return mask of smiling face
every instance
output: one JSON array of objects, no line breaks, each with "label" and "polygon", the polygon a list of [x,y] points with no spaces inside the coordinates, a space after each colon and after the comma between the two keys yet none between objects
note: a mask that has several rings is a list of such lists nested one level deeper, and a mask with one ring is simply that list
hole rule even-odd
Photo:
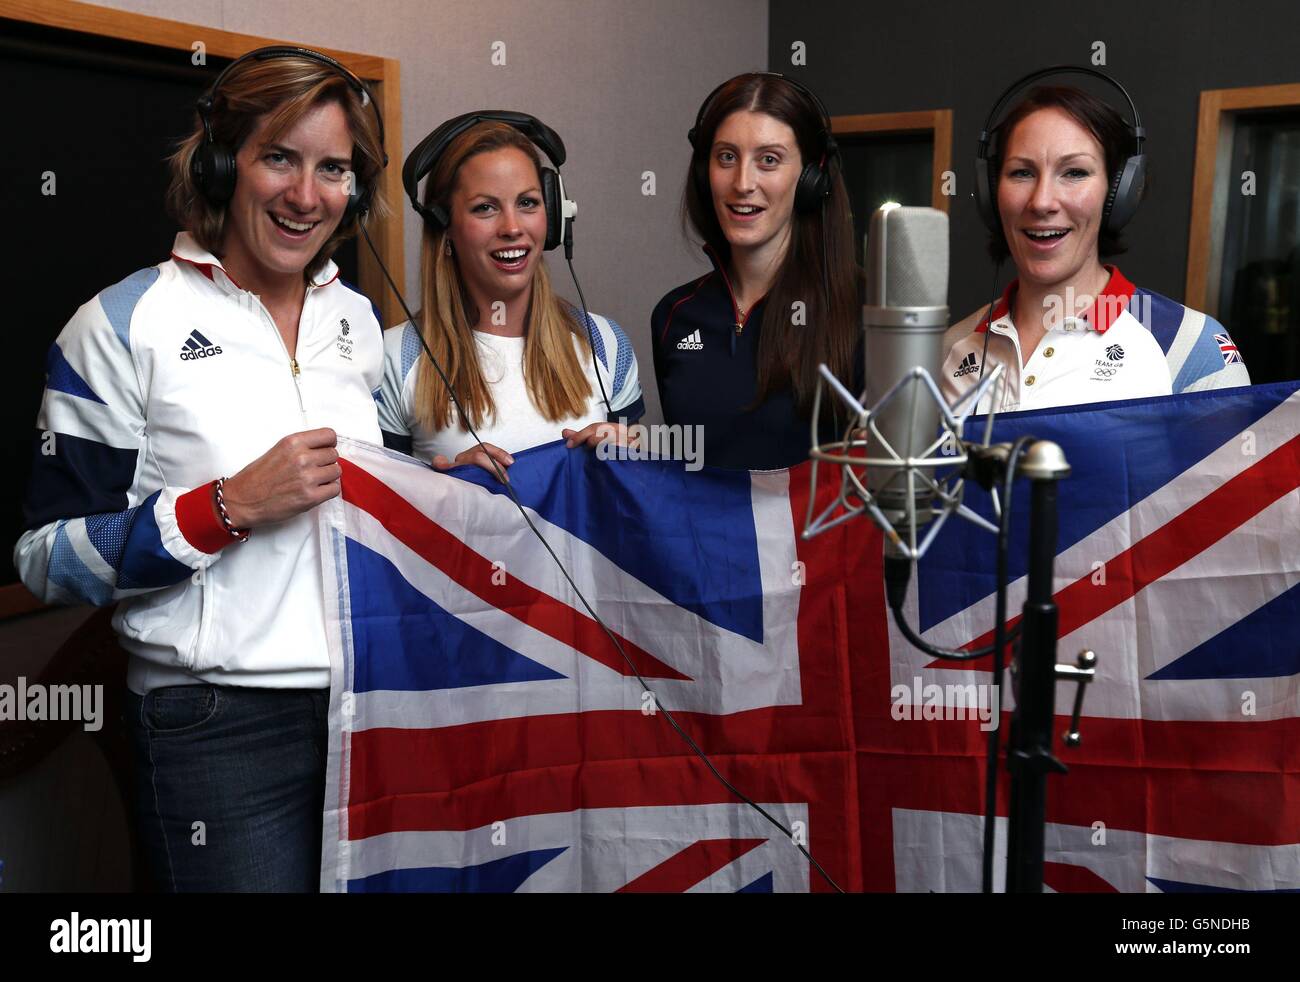
[{"label": "smiling face", "polygon": [[460,167],[450,201],[451,220],[448,232],[460,272],[470,295],[481,312],[497,301],[509,303],[528,296],[545,241],[547,223],[537,165],[524,151],[516,147],[507,147],[470,156]]},{"label": "smiling face", "polygon": [[1098,243],[1102,212],[1109,187],[1103,148],[1091,133],[1060,108],[1044,108],[1024,117],[1009,134],[1002,159],[997,198],[1004,234],[1021,280],[1043,286],[1057,286],[1093,276],[1099,268]]},{"label": "smiling face", "polygon": [[346,175],[351,167],[353,142],[343,109],[334,101],[315,105],[275,141],[265,141],[266,115],[261,118],[236,155],[237,181],[228,209],[223,235],[223,264],[237,283],[259,294],[289,279],[301,280],[303,270],[336,230],[348,202]]},{"label": "smiling face", "polygon": [[748,250],[759,254],[770,253],[774,262],[783,256],[789,240],[796,187],[803,165],[795,134],[791,127],[770,115],[744,110],[728,115],[716,130],[709,160],[709,183],[715,211],[724,236],[734,252]]}]

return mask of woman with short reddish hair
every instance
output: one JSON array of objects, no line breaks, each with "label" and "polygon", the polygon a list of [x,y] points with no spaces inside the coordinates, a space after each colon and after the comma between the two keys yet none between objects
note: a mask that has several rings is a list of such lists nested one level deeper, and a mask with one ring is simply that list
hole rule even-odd
[{"label": "woman with short reddish hair", "polygon": [[1120,231],[1140,199],[1145,182],[1132,185],[1130,159],[1141,153],[1141,139],[1117,111],[1091,94],[1068,86],[1038,86],[1027,93],[993,131],[987,167],[991,255],[998,261],[1010,258],[1018,274],[991,310],[980,310],[952,328],[946,336],[942,388],[950,400],[969,390],[996,364],[1006,371],[999,393],[984,396],[980,411],[1030,409],[1159,395],[1249,384],[1249,375],[1225,329],[1211,317],[1133,284],[1115,265],[1103,265],[1102,259],[1125,251]]}]

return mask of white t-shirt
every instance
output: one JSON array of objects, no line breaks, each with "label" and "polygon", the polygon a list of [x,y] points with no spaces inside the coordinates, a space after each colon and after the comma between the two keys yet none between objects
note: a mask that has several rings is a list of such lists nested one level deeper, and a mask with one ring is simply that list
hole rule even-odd
[{"label": "white t-shirt", "polygon": [[[635,355],[628,337],[614,321],[592,314],[591,319],[597,356],[593,364],[580,337],[572,337],[580,363],[585,364],[592,391],[584,411],[566,420],[550,421],[541,415],[527,393],[523,372],[524,337],[503,337],[474,330],[480,363],[497,411],[475,428],[481,440],[513,453],[562,439],[563,429],[578,429],[609,418],[595,373],[599,372],[615,418],[625,417],[630,424],[645,412]],[[381,428],[390,444],[409,438],[411,455],[428,462],[440,453],[450,460],[476,445],[474,438],[457,424],[454,406],[448,426],[432,431],[416,422],[415,393],[420,371],[431,371],[415,326],[408,322],[385,331],[385,368],[381,389],[376,398]]]},{"label": "white t-shirt", "polygon": [[[1023,359],[1018,334],[1010,315],[1016,282],[1011,283],[992,312],[989,327],[982,309],[950,329],[944,338],[945,352],[941,388],[949,403],[978,384],[981,358],[986,376],[995,365],[1003,365],[1005,384],[1000,387],[999,411],[1027,410],[1137,398],[1250,384],[1248,373],[1225,328],[1212,318],[1145,289],[1136,288],[1117,268],[1108,267],[1112,276],[1091,308],[1078,317],[1061,318],[1060,325],[1045,334],[1027,361]],[[983,398],[977,411],[987,413],[998,392]]]}]

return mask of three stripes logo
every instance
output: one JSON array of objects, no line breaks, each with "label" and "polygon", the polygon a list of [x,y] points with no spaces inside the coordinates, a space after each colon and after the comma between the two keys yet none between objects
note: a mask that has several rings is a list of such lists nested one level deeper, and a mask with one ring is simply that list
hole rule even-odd
[{"label": "three stripes logo", "polygon": [[959,378],[971,373],[978,371],[978,366],[976,358],[973,352],[966,355],[953,375],[954,378]]},{"label": "three stripes logo", "polygon": [[677,344],[677,348],[681,350],[702,350],[703,346],[701,338],[700,332],[698,329],[682,339]]},{"label": "three stripes logo", "polygon": [[214,357],[222,353],[223,349],[219,346],[215,345],[197,330],[192,330],[181,349],[180,356],[181,360],[196,360],[209,357]]}]

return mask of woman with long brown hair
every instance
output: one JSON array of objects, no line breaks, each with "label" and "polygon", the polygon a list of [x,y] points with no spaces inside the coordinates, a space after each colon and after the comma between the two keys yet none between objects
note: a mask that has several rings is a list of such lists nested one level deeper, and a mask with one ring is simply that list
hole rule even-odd
[{"label": "woman with long brown hair", "polygon": [[[563,160],[563,145],[551,129],[524,114],[480,112],[449,120],[427,137],[409,156],[403,175],[414,202],[418,181],[428,172],[423,203],[417,206],[425,221],[421,266],[422,307],[416,321],[388,330],[380,418],[386,444],[432,462],[438,470],[473,462],[492,472],[513,463],[513,453],[564,437],[569,447],[625,437],[625,424],[637,420],[644,411],[635,356],[627,336],[614,321],[590,313],[584,325],[582,312],[555,294],[541,253],[562,241],[567,212],[562,183],[555,171],[543,167],[534,142],[540,142],[553,160]],[[448,389],[423,351],[421,335],[460,401],[467,419],[461,418]]]},{"label": "woman with long brown hair", "polygon": [[725,467],[763,469],[786,467],[807,458],[810,444],[810,414],[821,363],[847,383],[861,378],[858,282],[852,240],[852,221],[838,152],[824,107],[806,87],[773,73],[749,73],[725,82],[704,101],[689,136],[693,151],[684,198],[684,222],[700,237],[714,270],[667,293],[651,315],[656,373],[666,423],[703,426],[703,463]]}]

